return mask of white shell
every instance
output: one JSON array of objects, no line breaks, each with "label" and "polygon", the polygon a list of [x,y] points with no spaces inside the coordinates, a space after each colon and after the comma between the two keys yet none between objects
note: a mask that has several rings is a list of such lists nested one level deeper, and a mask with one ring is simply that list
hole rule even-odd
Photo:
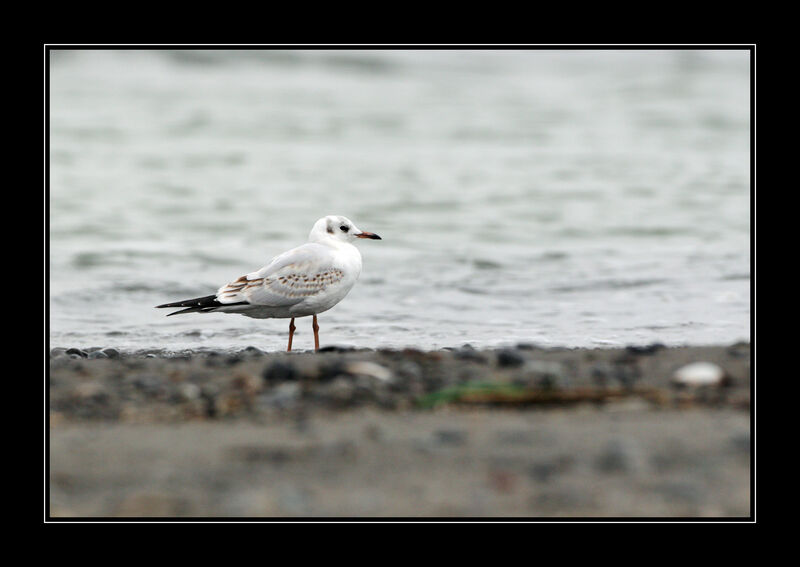
[{"label": "white shell", "polygon": [[721,367],[716,364],[708,362],[695,362],[684,366],[675,371],[672,378],[673,382],[685,386],[705,386],[721,384],[725,377],[725,372]]},{"label": "white shell", "polygon": [[393,377],[391,370],[381,365],[375,363],[364,361],[350,362],[345,368],[348,372],[354,375],[360,375],[369,376],[385,382],[390,382]]}]

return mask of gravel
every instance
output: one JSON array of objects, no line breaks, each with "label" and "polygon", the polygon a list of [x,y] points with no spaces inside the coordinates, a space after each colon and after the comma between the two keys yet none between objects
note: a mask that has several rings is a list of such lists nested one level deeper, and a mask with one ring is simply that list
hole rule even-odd
[{"label": "gravel", "polygon": [[[750,511],[750,357],[747,343],[728,346],[668,348],[658,344],[616,349],[547,349],[528,344],[497,350],[463,347],[436,351],[331,349],[318,353],[266,353],[252,346],[237,352],[126,352],[113,348],[54,348],[50,350],[49,383],[50,514],[55,517],[116,516],[324,516],[747,517]],[[696,389],[674,382],[675,371],[699,361],[724,370],[726,380]]]}]

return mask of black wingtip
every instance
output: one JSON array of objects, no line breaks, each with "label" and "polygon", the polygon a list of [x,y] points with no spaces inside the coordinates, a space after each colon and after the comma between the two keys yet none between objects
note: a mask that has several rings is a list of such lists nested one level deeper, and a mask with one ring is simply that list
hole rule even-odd
[{"label": "black wingtip", "polygon": [[156,306],[156,308],[190,307],[208,307],[221,305],[216,299],[216,295],[209,295],[200,297],[163,304]]},{"label": "black wingtip", "polygon": [[186,313],[201,312],[208,312],[224,306],[242,305],[248,302],[242,302],[227,304],[222,304],[216,299],[216,295],[205,296],[156,306],[154,308],[167,308],[184,307],[184,309],[167,314],[169,316]]}]

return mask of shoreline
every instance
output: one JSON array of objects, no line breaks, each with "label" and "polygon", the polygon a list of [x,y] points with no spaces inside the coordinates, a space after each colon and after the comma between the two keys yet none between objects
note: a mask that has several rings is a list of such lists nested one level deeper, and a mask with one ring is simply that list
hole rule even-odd
[{"label": "shoreline", "polygon": [[116,358],[91,358],[57,352],[49,361],[50,514],[54,517],[189,517],[193,516],[248,517],[466,517],[748,517],[750,510],[750,344],[701,347],[541,348],[532,345],[495,349],[459,348],[435,351],[362,349],[333,352],[264,353],[251,348],[235,352],[180,353],[169,357],[120,352]]},{"label": "shoreline", "polygon": [[[527,344],[512,348],[478,350],[468,346],[438,351],[350,349],[330,348],[315,352],[265,353],[251,347],[235,352],[176,353],[166,357],[143,352],[129,354],[99,350],[76,353],[74,349],[53,349],[50,360],[50,417],[58,423],[73,420],[112,420],[141,423],[280,416],[293,411],[311,411],[323,408],[341,410],[370,406],[383,410],[427,409],[443,405],[475,405],[497,407],[599,404],[638,400],[653,409],[694,406],[750,408],[750,345],[744,342],[725,346],[693,347],[666,347],[658,345],[590,349],[542,348]],[[714,364],[720,374],[716,384],[681,384],[675,379],[678,369],[697,362]]]}]

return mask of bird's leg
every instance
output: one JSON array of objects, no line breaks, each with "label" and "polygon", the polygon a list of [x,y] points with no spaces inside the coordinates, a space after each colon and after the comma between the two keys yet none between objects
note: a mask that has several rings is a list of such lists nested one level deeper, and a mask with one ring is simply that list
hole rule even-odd
[{"label": "bird's leg", "polygon": [[293,335],[296,328],[294,324],[294,319],[293,317],[290,321],[289,330],[289,336],[288,343],[287,352],[291,352],[292,348],[292,345]]},{"label": "bird's leg", "polygon": [[319,351],[319,338],[318,334],[319,328],[317,321],[317,316],[315,315],[314,314],[313,319],[312,328],[314,332],[315,351]]}]

